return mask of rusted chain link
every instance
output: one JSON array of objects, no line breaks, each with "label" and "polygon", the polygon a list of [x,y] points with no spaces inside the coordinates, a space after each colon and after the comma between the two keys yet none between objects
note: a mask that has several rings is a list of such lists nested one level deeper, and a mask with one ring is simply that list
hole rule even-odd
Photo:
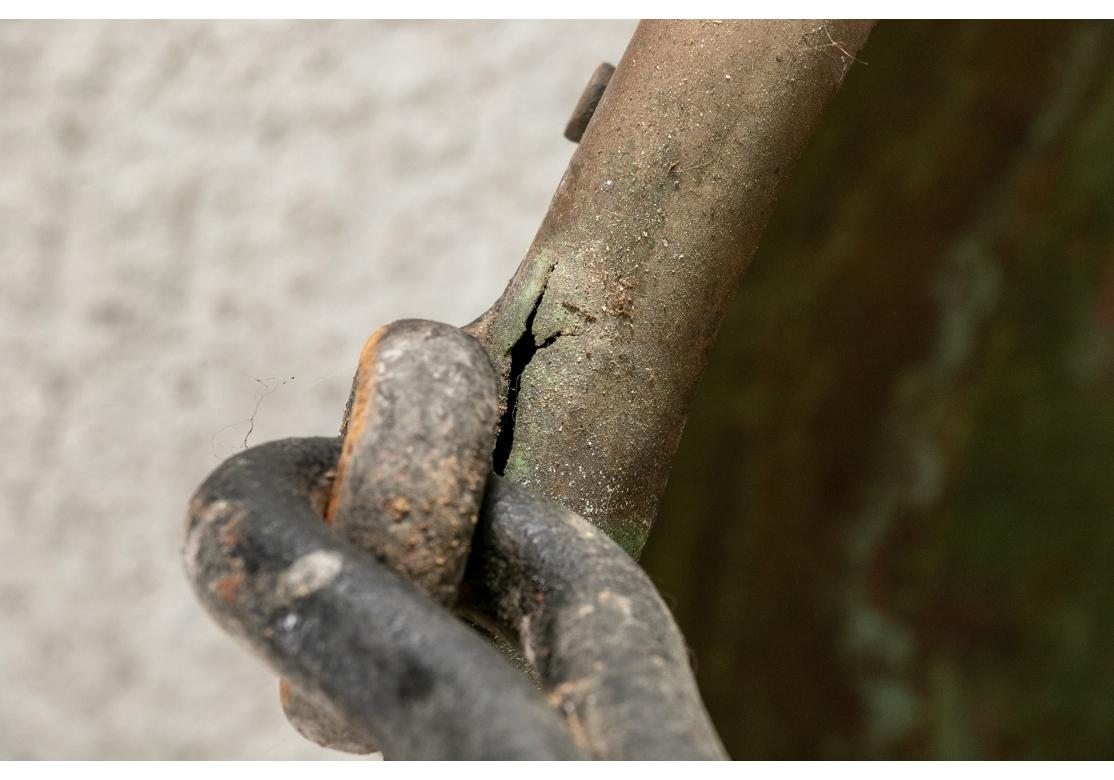
[{"label": "rusted chain link", "polygon": [[480,618],[492,620],[524,650],[551,704],[565,717],[575,741],[592,758],[627,759],[714,759],[726,757],[697,689],[684,640],[670,613],[646,574],[613,540],[582,517],[541,496],[496,475],[491,474],[466,580]]},{"label": "rusted chain link", "polygon": [[[344,444],[324,519],[356,547],[366,552],[443,605],[452,606],[463,574],[490,461],[492,433],[496,420],[495,376],[489,361],[476,341],[454,327],[429,321],[405,320],[385,325],[369,338],[361,355],[346,416]],[[305,736],[325,746],[363,754],[378,749],[374,741],[285,683],[280,690],[283,707],[291,723]]]},{"label": "rusted chain link", "polygon": [[[436,323],[405,321],[387,326],[371,338],[360,361],[343,446],[330,439],[296,439],[252,448],[222,465],[200,488],[191,506],[185,545],[187,567],[200,598],[223,626],[244,639],[292,684],[283,700],[294,724],[309,737],[334,746],[362,752],[380,745],[387,756],[408,758],[715,758],[724,756],[692,677],[682,637],[650,582],[626,553],[587,520],[488,472],[494,433],[494,375],[481,347],[461,331]],[[489,644],[441,605],[454,605],[472,620],[523,649],[545,697]],[[455,590],[468,562],[460,600]]]},{"label": "rusted chain link", "polygon": [[217,621],[317,703],[328,702],[335,712],[375,739],[388,757],[408,759],[573,759],[580,755],[564,727],[531,684],[477,634],[412,585],[339,536],[322,522],[324,505],[340,452],[339,439],[289,439],[257,446],[226,461],[203,484],[191,504],[184,557],[197,594]]}]

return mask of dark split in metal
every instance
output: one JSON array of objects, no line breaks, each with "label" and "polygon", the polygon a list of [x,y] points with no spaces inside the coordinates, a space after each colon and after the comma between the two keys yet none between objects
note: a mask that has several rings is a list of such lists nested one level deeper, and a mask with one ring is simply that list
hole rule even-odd
[{"label": "dark split in metal", "polygon": [[[642,21],[612,76],[573,156],[529,251],[499,301],[466,329],[481,341],[494,364],[503,400],[513,379],[516,403],[503,475],[553,499],[595,523],[637,558],[653,525],[690,404],[729,299],[755,249],[774,202],[821,113],[849,71],[873,23],[835,20]],[[527,364],[515,360],[514,346],[525,339],[538,347]]]}]

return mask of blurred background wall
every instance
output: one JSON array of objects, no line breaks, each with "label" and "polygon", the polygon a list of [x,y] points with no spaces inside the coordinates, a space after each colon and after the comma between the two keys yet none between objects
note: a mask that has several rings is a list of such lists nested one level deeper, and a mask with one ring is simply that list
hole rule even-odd
[{"label": "blurred background wall", "polygon": [[[1112,757],[1114,748],[1114,313],[1114,27],[1105,24],[883,23],[875,31],[794,175],[730,313],[684,438],[664,512],[643,560],[685,629],[709,708],[735,757]],[[633,23],[0,24],[0,428],[10,439],[0,461],[0,757],[329,757],[285,726],[271,674],[221,634],[190,595],[177,558],[178,532],[188,494],[221,457],[267,439],[334,432],[361,342],[378,324],[408,315],[464,324],[496,298],[529,243],[573,148],[559,133],[594,65],[620,57]]]},{"label": "blurred background wall", "polygon": [[598,62],[620,57],[634,23],[135,23],[0,23],[0,428],[7,442],[0,459],[0,758],[274,758],[339,756],[305,742],[284,723],[274,677],[217,628],[190,593],[179,563],[178,538],[188,496],[208,471],[243,445],[255,412],[249,444],[292,435],[335,434],[363,340],[381,323],[413,315],[463,325],[492,303],[526,251],[573,148],[561,132],[580,92]]}]

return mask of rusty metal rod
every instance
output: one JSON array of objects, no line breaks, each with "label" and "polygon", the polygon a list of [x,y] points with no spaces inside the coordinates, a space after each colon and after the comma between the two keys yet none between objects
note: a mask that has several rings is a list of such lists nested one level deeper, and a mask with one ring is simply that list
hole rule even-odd
[{"label": "rusty metal rod", "polygon": [[652,526],[689,405],[728,301],[753,253],[792,163],[803,149],[820,114],[844,78],[873,23],[862,21],[688,21],[641,22],[608,84],[527,255],[500,300],[467,329],[485,345],[497,371],[503,402],[496,464],[509,479],[543,492],[601,527],[637,557]]}]

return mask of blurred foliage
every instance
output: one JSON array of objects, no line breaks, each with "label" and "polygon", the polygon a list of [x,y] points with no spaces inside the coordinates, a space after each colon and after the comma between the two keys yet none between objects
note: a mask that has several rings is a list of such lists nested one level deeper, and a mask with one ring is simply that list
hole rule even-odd
[{"label": "blurred foliage", "polygon": [[643,561],[673,608],[689,641],[706,701],[732,755],[739,758],[1114,758],[1114,207],[1114,23],[881,23],[797,168],[724,326],[689,421],[660,520]]}]

